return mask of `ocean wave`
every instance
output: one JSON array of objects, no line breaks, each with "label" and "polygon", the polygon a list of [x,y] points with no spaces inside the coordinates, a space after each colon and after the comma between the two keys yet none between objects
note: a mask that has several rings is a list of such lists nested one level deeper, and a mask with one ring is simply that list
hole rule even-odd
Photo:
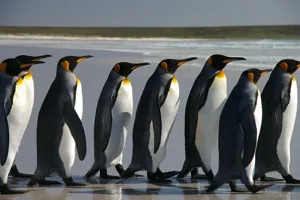
[{"label": "ocean wave", "polygon": [[87,37],[81,36],[83,37],[73,36],[55,36],[47,35],[49,36],[27,34],[21,35],[6,34],[4,35],[0,35],[0,39],[17,39],[36,40],[67,40],[74,41],[78,40],[82,41],[89,40],[111,41],[206,41],[209,39],[200,39],[194,38],[189,39],[185,38],[139,38],[133,38],[113,37]]}]

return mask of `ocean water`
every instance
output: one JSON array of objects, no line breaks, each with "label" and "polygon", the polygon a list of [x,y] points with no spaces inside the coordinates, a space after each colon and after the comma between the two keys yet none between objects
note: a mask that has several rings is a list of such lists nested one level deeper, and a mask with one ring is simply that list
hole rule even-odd
[{"label": "ocean water", "polygon": [[[181,39],[159,38],[149,38],[139,39],[129,38],[125,39],[121,38],[91,38],[69,37],[34,36],[0,36],[0,43],[3,45],[13,45],[30,47],[30,46],[51,48],[64,49],[99,50],[138,53],[148,57],[143,61],[152,62],[158,62],[166,58],[180,58],[196,56],[203,63],[211,55],[215,53],[238,56],[243,56],[247,58],[247,62],[237,63],[238,62],[231,63],[231,69],[240,70],[244,70],[245,68],[260,67],[272,67],[280,60],[284,58],[291,58],[300,60],[300,40],[270,40],[272,39],[254,40],[239,41],[229,40],[215,40],[193,39]],[[197,63],[186,63],[190,67],[202,67]]]},{"label": "ocean water", "polygon": [[[88,143],[87,155],[85,161],[79,161],[77,157],[73,168],[73,173],[78,178],[82,177],[90,168],[93,162],[93,128],[96,107],[100,93],[110,71],[115,63],[123,61],[134,62],[151,62],[149,66],[137,69],[129,76],[133,89],[134,110],[131,124],[128,130],[128,134],[124,153],[123,164],[125,168],[130,164],[132,149],[132,128],[136,107],[146,82],[160,61],[167,58],[183,58],[195,56],[200,59],[185,64],[177,70],[176,74],[180,87],[180,95],[181,101],[177,117],[167,147],[167,155],[161,166],[162,171],[180,170],[184,160],[184,114],[186,101],[194,80],[201,70],[206,59],[211,55],[217,53],[232,56],[244,56],[248,61],[232,62],[225,69],[228,85],[228,95],[236,83],[242,71],[248,68],[273,68],[279,60],[286,58],[300,59],[300,40],[254,40],[242,41],[220,40],[180,39],[156,38],[141,39],[103,38],[84,38],[37,36],[1,36],[0,38],[0,60],[23,54],[34,55],[50,54],[54,56],[44,60],[46,64],[33,66],[31,71],[35,82],[35,101],[31,118],[23,138],[16,160],[20,172],[33,173],[36,166],[36,127],[38,112],[48,90],[55,76],[57,62],[61,57],[69,55],[93,55],[94,57],[84,61],[77,66],[75,73],[81,80],[83,87],[83,123]],[[189,199],[198,187],[202,189],[208,183],[188,184],[175,182],[173,189],[163,187],[161,192],[154,191],[149,199],[157,199],[156,194],[163,194],[158,199]],[[300,159],[297,153],[300,151],[299,116],[297,116],[294,132],[291,144],[291,172],[296,178],[300,178]],[[125,194],[128,186],[135,189],[138,185],[148,190],[150,186],[143,180],[141,185],[135,183],[124,186],[115,186],[123,192],[115,199],[140,199],[133,191],[132,196]],[[283,191],[285,187],[281,185],[268,189],[272,197],[263,196],[262,199],[277,197],[277,191]],[[217,172],[218,155],[216,149],[213,153],[213,172]],[[221,193],[227,192],[221,199],[236,199],[228,194],[228,185],[220,189]],[[265,75],[257,84],[262,91],[269,75]],[[293,193],[294,198],[278,196],[278,199],[297,199],[299,191],[296,187],[287,191],[293,190],[298,192]],[[101,185],[102,192],[93,194],[93,199],[102,199],[101,194],[106,194],[103,188],[110,187]],[[72,199],[82,199],[80,195],[72,193]],[[247,195],[237,199],[257,199]],[[116,174],[115,168],[109,168],[109,174]],[[295,72],[295,78],[299,80],[300,72]],[[112,198],[111,194],[108,190],[108,199]],[[219,199],[214,197],[207,197],[207,199]],[[91,199],[91,196],[83,196],[87,199]],[[278,173],[271,173],[278,178]],[[49,194],[42,193],[43,198]],[[21,185],[25,185],[27,181],[23,181]],[[182,196],[178,194],[185,194],[190,196]],[[198,199],[197,195],[192,198]],[[144,175],[145,172],[138,172]]]}]

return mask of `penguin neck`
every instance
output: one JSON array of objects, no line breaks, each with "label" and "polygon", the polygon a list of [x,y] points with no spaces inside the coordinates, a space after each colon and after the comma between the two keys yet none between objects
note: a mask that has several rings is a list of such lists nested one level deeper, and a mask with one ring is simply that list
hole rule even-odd
[{"label": "penguin neck", "polygon": [[205,64],[202,70],[199,75],[199,76],[204,77],[209,80],[212,78],[216,77],[217,76],[221,73],[223,74],[220,74],[225,76],[224,72],[222,72],[223,70],[220,72],[215,69],[209,65],[207,64]]},{"label": "penguin neck", "polygon": [[127,77],[123,76],[116,72],[112,69],[109,75],[108,79],[113,80],[117,80],[119,82],[124,81],[122,80],[129,79]]},{"label": "penguin neck", "polygon": [[56,79],[59,80],[63,80],[63,82],[66,82],[66,80],[68,84],[75,85],[77,81],[77,77],[76,76],[73,72],[69,72],[62,68],[63,67],[59,67],[57,68]]},{"label": "penguin neck", "polygon": [[153,75],[158,76],[166,76],[170,78],[176,77],[174,76],[176,75],[167,72],[166,70],[159,66],[158,66],[154,72]]},{"label": "penguin neck", "polygon": [[243,75],[242,75],[239,80],[238,83],[239,84],[243,86],[245,88],[249,88],[258,89],[257,85],[255,85],[257,84],[249,80],[249,78]]}]

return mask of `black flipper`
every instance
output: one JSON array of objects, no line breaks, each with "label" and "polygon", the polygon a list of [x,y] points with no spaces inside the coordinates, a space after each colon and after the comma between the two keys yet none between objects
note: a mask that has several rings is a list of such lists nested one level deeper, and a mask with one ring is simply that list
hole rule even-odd
[{"label": "black flipper", "polygon": [[[122,83],[122,80],[118,85],[114,91],[113,89],[111,96],[107,97],[107,101],[108,105],[100,105],[104,103],[99,101],[97,107],[97,112],[95,122],[94,133],[95,131],[95,142],[94,146],[98,146],[99,144],[101,152],[104,152],[108,145],[110,137],[112,125],[112,115],[111,110],[113,107],[115,103],[117,98],[118,92]],[[101,95],[99,99],[103,98]]]},{"label": "black flipper", "polygon": [[162,122],[161,117],[160,108],[164,103],[167,97],[168,92],[170,88],[172,81],[172,79],[170,79],[165,88],[164,91],[158,94],[155,109],[152,110],[154,116],[152,120],[153,120],[154,138],[154,152],[155,154],[158,150],[160,145],[161,137]]},{"label": "black flipper", "polygon": [[7,114],[6,116],[5,110],[3,105],[1,105],[0,108],[0,125],[1,123],[0,130],[0,156],[1,164],[3,167],[6,162],[8,156],[9,146],[9,128],[7,118]]},{"label": "black flipper", "polygon": [[255,155],[256,146],[257,142],[257,133],[255,120],[252,106],[246,106],[246,108],[241,111],[240,114],[240,124],[243,131],[244,145],[243,157],[242,162],[244,167],[246,167],[250,164],[253,159],[253,158]]},{"label": "black flipper", "polygon": [[64,104],[63,111],[64,120],[68,126],[73,137],[75,141],[78,154],[79,158],[81,161],[84,160],[84,159],[86,155],[86,141],[84,129],[81,121],[75,110],[71,101],[69,101]]}]

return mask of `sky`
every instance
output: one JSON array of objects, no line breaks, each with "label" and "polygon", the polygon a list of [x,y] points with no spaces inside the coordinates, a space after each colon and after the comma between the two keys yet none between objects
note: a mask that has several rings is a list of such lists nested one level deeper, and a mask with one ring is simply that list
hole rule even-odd
[{"label": "sky", "polygon": [[177,26],[215,26],[248,25],[273,25],[300,24],[300,0],[0,0],[0,26],[91,26],[114,27],[139,27],[156,26],[160,27]]}]

